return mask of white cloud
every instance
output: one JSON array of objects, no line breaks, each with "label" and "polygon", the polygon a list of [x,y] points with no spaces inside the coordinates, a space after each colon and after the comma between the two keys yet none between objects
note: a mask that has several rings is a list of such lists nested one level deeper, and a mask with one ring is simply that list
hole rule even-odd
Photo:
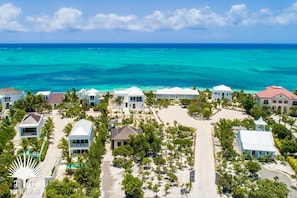
[{"label": "white cloud", "polygon": [[16,7],[10,3],[7,3],[0,6],[0,31],[25,31],[25,29],[15,20],[21,13],[21,9],[17,7]]},{"label": "white cloud", "polygon": [[48,32],[59,30],[74,30],[81,29],[80,23],[82,22],[82,13],[80,10],[71,8],[66,8],[64,7],[55,12],[53,16],[43,15],[44,16],[31,17],[27,17],[28,21],[29,21],[33,24],[33,28],[37,31],[41,31]]},{"label": "white cloud", "polygon": [[[178,9],[170,11],[163,11],[157,10],[144,16],[139,16],[132,14],[120,15],[116,13],[99,13],[93,16],[88,16],[88,18],[83,18],[82,11],[72,8],[62,8],[53,14],[26,18],[31,22],[33,29],[32,31],[41,31],[48,32],[60,30],[88,30],[103,29],[110,30],[115,29],[133,31],[144,31],[151,32],[161,30],[175,30],[177,31],[183,29],[198,29],[227,26],[249,26],[257,24],[268,25],[285,25],[297,23],[297,1],[288,8],[274,11],[267,8],[262,8],[256,11],[250,12],[245,4],[232,5],[229,10],[221,14],[214,11],[209,7],[185,9]],[[20,13],[16,12],[8,13],[8,17],[0,15],[0,22],[2,18],[9,21]],[[10,3],[9,7],[14,7]]]}]

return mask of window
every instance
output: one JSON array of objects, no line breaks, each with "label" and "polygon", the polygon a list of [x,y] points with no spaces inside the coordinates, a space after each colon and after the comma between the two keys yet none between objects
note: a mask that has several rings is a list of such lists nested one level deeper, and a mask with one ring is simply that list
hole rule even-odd
[{"label": "window", "polygon": [[11,102],[11,98],[10,97],[6,97],[4,98],[5,102]]},{"label": "window", "polygon": [[294,106],[296,106],[297,105],[297,101],[293,101],[292,104]]},{"label": "window", "polygon": [[288,104],[288,101],[284,101],[284,104]]},{"label": "window", "polygon": [[90,96],[90,100],[94,100],[96,98],[94,96]]},{"label": "window", "polygon": [[279,100],[278,103],[281,104],[282,102],[282,100]]},{"label": "window", "polygon": [[268,100],[264,100],[264,104],[268,104]]},{"label": "window", "polygon": [[117,146],[121,146],[121,143],[123,142],[117,142]]},{"label": "window", "polygon": [[275,100],[273,100],[273,103],[277,103],[277,101]]}]

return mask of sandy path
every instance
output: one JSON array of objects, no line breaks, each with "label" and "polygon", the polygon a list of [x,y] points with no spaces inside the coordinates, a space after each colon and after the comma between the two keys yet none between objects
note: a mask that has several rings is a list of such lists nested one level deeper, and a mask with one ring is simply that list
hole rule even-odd
[{"label": "sandy path", "polygon": [[215,179],[215,164],[213,142],[212,127],[211,123],[216,122],[221,118],[232,119],[236,118],[241,119],[247,117],[244,113],[236,111],[228,110],[224,109],[216,114],[209,120],[202,121],[196,120],[189,116],[186,109],[182,108],[179,106],[171,106],[166,109],[160,110],[158,115],[164,123],[168,123],[173,124],[174,120],[183,125],[194,127],[197,129],[195,155],[195,181],[193,184],[193,190],[190,194],[190,197],[199,198],[220,197],[216,190]]}]

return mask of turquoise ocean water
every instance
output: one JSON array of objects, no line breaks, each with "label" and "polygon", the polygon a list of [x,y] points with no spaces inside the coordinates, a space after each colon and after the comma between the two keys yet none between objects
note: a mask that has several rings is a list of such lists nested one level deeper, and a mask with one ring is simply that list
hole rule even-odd
[{"label": "turquoise ocean water", "polygon": [[297,44],[280,44],[0,44],[0,87],[14,87],[22,90],[36,92],[40,90],[63,91],[69,90],[73,87],[80,88],[96,88],[104,92],[136,85],[145,90],[155,90],[162,87],[172,87],[177,86],[184,87],[211,88],[216,85],[225,84],[237,90],[259,91],[270,85],[277,85],[282,86],[292,91],[297,87]]}]

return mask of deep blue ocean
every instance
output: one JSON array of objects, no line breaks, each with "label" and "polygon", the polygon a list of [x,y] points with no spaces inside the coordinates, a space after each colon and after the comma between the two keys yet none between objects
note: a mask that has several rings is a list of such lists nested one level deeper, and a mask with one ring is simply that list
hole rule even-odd
[{"label": "deep blue ocean", "polygon": [[96,88],[103,92],[130,87],[134,85],[146,90],[155,90],[159,88],[179,86],[180,87],[191,87],[195,86],[200,89],[209,88],[221,84],[229,85],[235,90],[244,90],[253,92],[263,90],[266,86],[275,85],[282,86],[291,91],[297,88],[297,44],[0,44],[0,66],[1,70],[0,81],[0,88],[7,87],[14,87],[22,90],[36,92],[41,90],[60,91],[67,91],[73,87],[77,89],[86,88]]}]

